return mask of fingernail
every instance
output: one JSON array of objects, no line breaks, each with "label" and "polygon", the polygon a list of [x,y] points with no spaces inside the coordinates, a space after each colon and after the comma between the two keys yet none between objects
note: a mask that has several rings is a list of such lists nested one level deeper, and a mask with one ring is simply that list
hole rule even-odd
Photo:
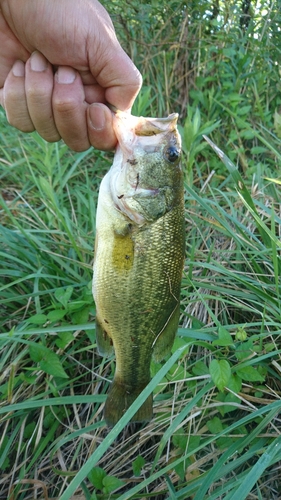
[{"label": "fingernail", "polygon": [[58,83],[63,84],[69,84],[73,83],[76,77],[76,71],[73,69],[74,68],[62,66],[64,67],[59,67],[57,71],[56,76]]},{"label": "fingernail", "polygon": [[13,75],[17,77],[24,77],[25,73],[25,66],[23,62],[19,60],[14,63],[12,70]]},{"label": "fingernail", "polygon": [[36,51],[32,53],[30,62],[31,68],[33,71],[38,72],[42,72],[47,69],[47,62],[45,58],[40,52]]},{"label": "fingernail", "polygon": [[104,106],[97,103],[93,103],[89,108],[89,116],[91,125],[94,130],[99,131],[103,130],[105,126],[105,112],[103,108],[103,107]]}]

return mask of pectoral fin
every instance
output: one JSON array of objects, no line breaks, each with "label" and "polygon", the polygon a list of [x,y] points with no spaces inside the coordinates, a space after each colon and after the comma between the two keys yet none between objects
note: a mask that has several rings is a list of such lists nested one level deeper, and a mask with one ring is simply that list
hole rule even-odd
[{"label": "pectoral fin", "polygon": [[113,343],[106,331],[101,324],[98,318],[96,316],[96,338],[98,350],[99,354],[103,356],[110,356],[114,351]]},{"label": "pectoral fin", "polygon": [[160,334],[159,334],[153,347],[153,357],[156,362],[161,361],[165,356],[169,354],[172,348],[177,330],[178,326],[180,311],[180,304],[178,303]]}]

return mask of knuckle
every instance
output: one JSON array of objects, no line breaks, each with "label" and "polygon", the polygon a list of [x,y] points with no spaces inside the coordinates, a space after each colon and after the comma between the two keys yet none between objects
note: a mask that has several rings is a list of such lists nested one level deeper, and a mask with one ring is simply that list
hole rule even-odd
[{"label": "knuckle", "polygon": [[12,126],[25,133],[32,132],[35,130],[33,123],[30,116],[26,105],[25,96],[21,96],[21,100],[16,92],[12,91],[4,95],[4,106],[8,123]]},{"label": "knuckle", "polygon": [[25,116],[17,116],[17,117],[9,115],[9,113],[7,113],[7,119],[10,125],[14,127],[22,132],[26,133],[33,132],[35,129],[29,117]]},{"label": "knuckle", "polygon": [[46,130],[39,132],[43,139],[50,143],[57,142],[62,138],[56,129],[49,130],[51,129],[47,130]]},{"label": "knuckle", "polygon": [[78,108],[78,104],[76,100],[72,97],[71,96],[67,97],[66,96],[58,97],[54,96],[53,99],[53,106],[56,111],[61,114],[73,114]]},{"label": "knuckle", "polygon": [[37,87],[28,87],[26,88],[26,92],[27,100],[35,104],[39,104],[43,102],[41,101],[45,101],[48,96],[48,95],[45,89],[39,86]]},{"label": "knuckle", "polygon": [[80,137],[78,133],[76,136],[69,137],[67,136],[62,136],[62,137],[64,141],[73,151],[77,152],[81,152],[85,151],[90,148],[91,145],[87,137]]},{"label": "knuckle", "polygon": [[82,152],[87,150],[88,148],[89,150],[90,144],[84,144],[86,145],[82,144],[83,145],[79,144],[75,144],[72,146],[70,146],[72,150],[73,149],[76,152]]}]

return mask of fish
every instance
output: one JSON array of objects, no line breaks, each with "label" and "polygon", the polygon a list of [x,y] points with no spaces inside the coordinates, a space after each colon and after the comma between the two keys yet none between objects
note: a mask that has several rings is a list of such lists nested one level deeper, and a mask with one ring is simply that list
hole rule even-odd
[{"label": "fish", "polygon": [[[116,362],[115,374],[108,393],[104,409],[104,419],[108,426],[114,426],[150,381],[150,368],[152,357],[157,363],[170,353],[178,327],[180,312],[180,293],[185,251],[184,197],[183,174],[181,163],[181,140],[177,128],[178,115],[174,113],[165,118],[151,118],[139,117],[117,110],[113,115],[113,126],[118,142],[112,165],[100,184],[96,216],[96,231],[93,282],[93,294],[96,306],[96,339],[99,355],[108,356],[115,352]],[[130,422],[146,422],[153,418],[153,398],[151,394],[132,418]]]}]

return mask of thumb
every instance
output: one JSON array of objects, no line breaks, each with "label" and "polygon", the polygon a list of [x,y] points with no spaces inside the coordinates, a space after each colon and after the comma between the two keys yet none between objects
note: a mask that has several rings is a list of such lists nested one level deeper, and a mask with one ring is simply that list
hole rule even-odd
[{"label": "thumb", "polygon": [[96,40],[88,40],[88,48],[89,46],[88,58],[90,70],[96,82],[104,89],[106,101],[122,111],[129,110],[132,106],[135,99],[142,85],[142,78],[140,73],[132,61],[118,42],[112,22],[107,12],[101,4],[98,4],[96,14],[101,21],[98,25],[98,45],[97,42],[97,33],[90,32]]},{"label": "thumb", "polygon": [[116,51],[107,58],[105,66],[99,76],[100,80],[99,82],[105,90],[105,97],[106,101],[122,111],[130,110],[141,87],[142,83],[142,78],[140,73],[129,57],[119,45],[118,51]]}]

